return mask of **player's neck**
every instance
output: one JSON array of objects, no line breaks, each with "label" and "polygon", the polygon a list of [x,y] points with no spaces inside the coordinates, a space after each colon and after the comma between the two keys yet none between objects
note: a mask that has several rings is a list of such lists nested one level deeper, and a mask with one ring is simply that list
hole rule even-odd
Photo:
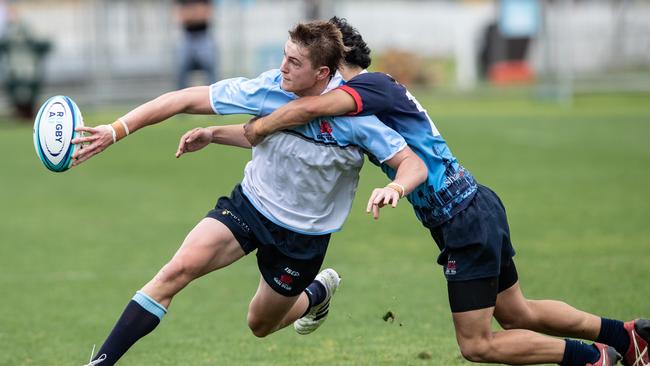
[{"label": "player's neck", "polygon": [[344,64],[339,67],[339,72],[340,72],[343,79],[343,80],[347,81],[351,79],[363,71],[363,68],[354,65]]},{"label": "player's neck", "polygon": [[302,90],[298,92],[295,92],[296,95],[300,97],[312,96],[316,96],[321,95],[326,88],[330,80],[330,78],[326,78],[323,80],[317,81],[313,86],[307,89]]}]

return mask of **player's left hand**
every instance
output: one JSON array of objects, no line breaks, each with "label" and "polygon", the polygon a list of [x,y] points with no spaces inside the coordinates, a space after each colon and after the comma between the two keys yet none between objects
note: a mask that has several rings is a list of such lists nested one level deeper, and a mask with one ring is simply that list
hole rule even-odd
[{"label": "player's left hand", "polygon": [[368,201],[366,212],[371,214],[371,210],[375,220],[379,218],[379,210],[386,205],[390,204],[393,208],[397,207],[398,202],[400,198],[399,193],[393,189],[388,188],[384,187],[385,188],[378,188],[374,189]]},{"label": "player's left hand", "polygon": [[258,133],[257,128],[259,124],[258,119],[261,117],[255,117],[250,120],[244,126],[244,135],[249,142],[252,146],[256,146],[264,140],[265,136]]},{"label": "player's left hand", "polygon": [[179,145],[177,151],[175,155],[177,159],[182,155],[187,152],[193,152],[197,151],[210,144],[212,140],[212,134],[208,129],[204,128],[196,128],[187,132],[180,138]]}]

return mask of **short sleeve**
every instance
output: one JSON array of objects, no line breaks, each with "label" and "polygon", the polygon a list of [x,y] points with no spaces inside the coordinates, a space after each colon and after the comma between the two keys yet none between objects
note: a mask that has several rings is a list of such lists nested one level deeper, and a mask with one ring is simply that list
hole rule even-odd
[{"label": "short sleeve", "polygon": [[240,77],[222,80],[210,86],[210,101],[213,111],[217,114],[225,115],[234,114],[264,115],[269,113],[295,98],[291,93],[287,93],[281,90],[279,80],[279,70],[272,70],[264,73],[254,79],[249,79]]},{"label": "short sleeve", "polygon": [[407,146],[406,142],[402,136],[382,123],[374,116],[361,116],[357,117],[336,117],[352,129],[353,143],[361,147],[369,155],[375,159],[380,163],[384,163]]},{"label": "short sleeve", "polygon": [[357,107],[355,111],[348,115],[360,115],[365,116],[379,114],[391,108],[393,99],[392,94],[394,81],[389,76],[379,73],[362,73],[349,80],[347,83],[338,88],[347,93],[354,98]]}]

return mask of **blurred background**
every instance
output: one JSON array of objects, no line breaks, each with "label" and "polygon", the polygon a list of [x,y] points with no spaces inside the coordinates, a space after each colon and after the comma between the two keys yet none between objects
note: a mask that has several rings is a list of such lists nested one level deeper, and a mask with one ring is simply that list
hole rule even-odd
[{"label": "blurred background", "polygon": [[537,97],[569,103],[575,93],[650,91],[650,0],[428,0],[203,0],[0,0],[0,72],[4,85],[0,100],[0,110],[30,117],[30,105],[40,104],[46,95],[68,94],[84,106],[131,103],[148,99],[181,86],[212,83],[216,79],[238,76],[253,77],[265,70],[279,66],[288,29],[298,22],[308,19],[327,19],[334,15],[346,18],[359,29],[373,51],[373,70],[388,72],[403,84],[456,95],[478,93],[509,86],[523,87]]}]

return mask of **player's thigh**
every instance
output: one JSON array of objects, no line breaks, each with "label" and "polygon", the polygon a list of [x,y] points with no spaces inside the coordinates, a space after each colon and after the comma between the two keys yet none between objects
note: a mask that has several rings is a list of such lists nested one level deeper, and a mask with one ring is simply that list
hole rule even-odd
[{"label": "player's thigh", "polygon": [[183,243],[172,259],[173,263],[177,264],[190,271],[197,277],[226,266],[234,262],[243,257],[245,253],[231,231],[221,222],[209,217],[200,221],[190,232],[186,237]]},{"label": "player's thigh", "polygon": [[457,340],[461,348],[468,345],[468,343],[475,342],[479,340],[488,340],[491,336],[492,332],[491,327],[491,322],[494,309],[493,307],[461,312],[453,312],[452,314]]},{"label": "player's thigh", "polygon": [[249,317],[256,319],[264,319],[272,321],[278,321],[282,320],[284,316],[291,308],[298,299],[300,294],[292,296],[286,296],[279,293],[271,287],[261,275],[260,278],[257,290],[251,301],[249,308]]},{"label": "player's thigh", "polygon": [[526,322],[531,316],[531,311],[528,300],[524,297],[518,281],[513,285],[498,294],[494,314],[495,319],[497,320],[504,329],[518,328],[520,324]]}]

